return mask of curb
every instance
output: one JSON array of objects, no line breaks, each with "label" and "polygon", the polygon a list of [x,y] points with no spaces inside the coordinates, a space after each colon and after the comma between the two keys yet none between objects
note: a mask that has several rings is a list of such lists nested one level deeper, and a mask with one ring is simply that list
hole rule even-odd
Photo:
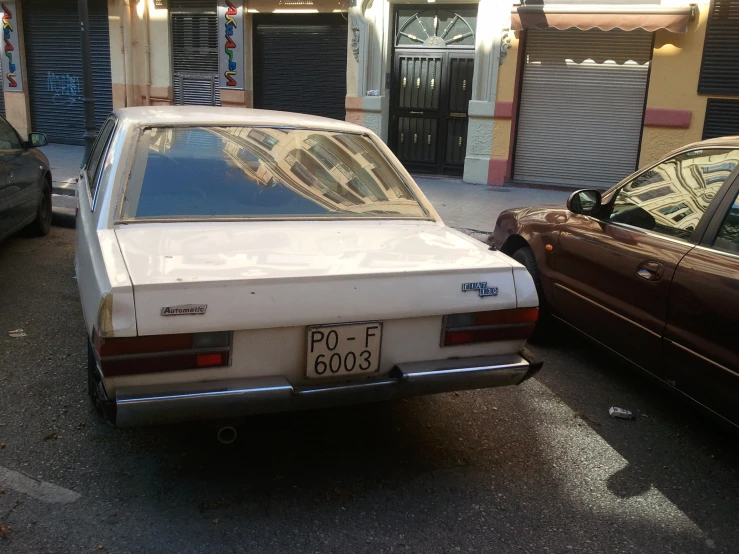
[{"label": "curb", "polygon": [[61,183],[57,184],[52,183],[52,195],[72,196],[76,196],[76,189],[77,183],[65,181]]}]

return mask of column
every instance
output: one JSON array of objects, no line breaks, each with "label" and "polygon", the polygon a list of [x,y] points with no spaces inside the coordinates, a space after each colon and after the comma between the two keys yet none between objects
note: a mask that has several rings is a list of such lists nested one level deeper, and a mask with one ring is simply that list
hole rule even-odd
[{"label": "column", "polygon": [[26,75],[25,52],[21,6],[19,1],[5,2],[4,20],[9,25],[8,29],[12,29],[7,39],[14,47],[15,55],[12,60],[14,72],[9,66],[10,62],[10,57],[3,56],[2,69],[3,88],[6,116],[7,121],[17,130],[21,137],[25,139],[32,130],[31,125],[28,85]]},{"label": "column", "polygon": [[[473,95],[468,107],[469,122],[463,180],[470,183],[481,184],[490,184],[491,158],[493,147],[494,123],[498,70],[501,60],[501,45],[507,33],[503,31],[510,25],[510,12],[512,3],[508,0],[480,0],[478,11],[475,52],[475,72],[473,80]],[[506,44],[502,50],[505,57]]]},{"label": "column", "polygon": [[251,56],[251,19],[246,16],[246,2],[242,0],[218,0],[219,59],[219,80],[221,105],[228,107],[251,107],[253,103],[253,95],[247,93],[247,79],[247,71],[251,75],[251,63],[247,63],[247,50]]},{"label": "column", "polygon": [[387,28],[390,17],[390,3],[384,0],[351,0],[348,17],[349,21],[347,75],[346,120],[367,127],[380,136],[383,140],[387,140],[388,112],[389,100],[385,76],[387,66],[386,62],[388,51]]}]

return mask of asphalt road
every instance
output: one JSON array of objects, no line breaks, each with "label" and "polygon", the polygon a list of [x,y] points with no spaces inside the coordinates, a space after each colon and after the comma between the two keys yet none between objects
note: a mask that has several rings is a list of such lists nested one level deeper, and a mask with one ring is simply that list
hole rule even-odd
[{"label": "asphalt road", "polygon": [[[196,426],[118,431],[101,422],[87,403],[85,376],[85,336],[73,268],[74,230],[55,227],[46,239],[15,237],[0,244],[0,490],[0,553],[155,552],[369,552],[445,553],[450,552],[739,552],[739,449],[737,437],[662,390],[574,338],[562,338],[556,346],[535,348],[546,363],[538,377],[519,387],[441,395],[393,403],[250,419],[231,448],[218,445],[211,428]],[[636,421],[612,420],[606,411],[612,404],[634,410]],[[8,331],[22,329],[25,336],[10,337]]]}]

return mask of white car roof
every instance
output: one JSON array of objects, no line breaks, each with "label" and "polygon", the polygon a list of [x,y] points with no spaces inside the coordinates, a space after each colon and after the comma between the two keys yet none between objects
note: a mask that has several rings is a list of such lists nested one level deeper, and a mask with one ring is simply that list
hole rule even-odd
[{"label": "white car roof", "polygon": [[367,129],[358,125],[339,120],[297,113],[243,108],[200,106],[147,106],[117,109],[114,113],[118,118],[131,124],[147,126],[182,125],[229,125],[240,126],[244,125],[298,127],[331,130],[358,133],[368,133]]}]

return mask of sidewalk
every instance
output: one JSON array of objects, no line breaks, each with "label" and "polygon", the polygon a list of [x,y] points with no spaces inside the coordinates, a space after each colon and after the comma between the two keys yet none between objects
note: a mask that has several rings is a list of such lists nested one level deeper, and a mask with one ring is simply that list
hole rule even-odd
[{"label": "sidewalk", "polygon": [[[497,218],[500,212],[509,208],[552,203],[563,205],[570,193],[560,191],[465,184],[459,179],[443,177],[415,175],[414,178],[440,215],[446,224],[482,240],[493,230]],[[40,149],[49,159],[53,180],[53,194],[52,203],[55,215],[65,218],[74,217],[76,181],[84,152],[84,147],[55,144],[50,144]]]},{"label": "sidewalk", "polygon": [[74,192],[76,187],[76,180],[78,176],[84,153],[84,147],[59,144],[50,144],[41,148],[40,151],[46,155],[49,160],[52,177],[53,194],[69,195],[74,196]]},{"label": "sidewalk", "polygon": [[446,224],[482,240],[494,229],[495,223],[500,212],[510,208],[546,204],[555,204],[564,205],[570,193],[563,191],[466,184],[460,179],[414,175],[415,180],[431,202]]},{"label": "sidewalk", "polygon": [[48,157],[52,176],[52,210],[55,221],[64,224],[69,224],[75,216],[77,202],[75,196],[78,175],[84,153],[84,147],[58,144],[50,144],[39,149]]}]

